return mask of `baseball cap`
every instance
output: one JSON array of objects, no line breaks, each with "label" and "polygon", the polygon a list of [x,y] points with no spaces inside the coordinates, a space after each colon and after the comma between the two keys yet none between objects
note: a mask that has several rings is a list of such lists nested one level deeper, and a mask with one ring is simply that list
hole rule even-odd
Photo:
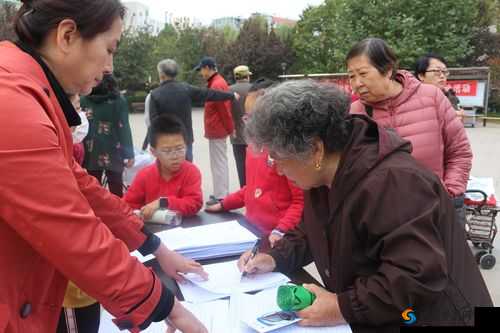
[{"label": "baseball cap", "polygon": [[194,69],[196,71],[202,70],[201,69],[201,68],[207,66],[211,68],[216,68],[216,62],[214,58],[210,57],[203,57],[200,62]]},{"label": "baseball cap", "polygon": [[233,72],[236,78],[237,77],[246,77],[252,75],[252,74],[250,71],[248,66],[244,65],[241,65],[234,68]]}]

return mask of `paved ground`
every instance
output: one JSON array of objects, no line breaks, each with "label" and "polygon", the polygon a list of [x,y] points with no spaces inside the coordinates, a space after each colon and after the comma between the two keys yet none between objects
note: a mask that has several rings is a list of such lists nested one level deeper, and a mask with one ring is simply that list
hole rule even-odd
[{"label": "paved ground", "polygon": [[[495,181],[495,187],[497,190],[497,196],[500,196],[500,125],[493,124],[489,124],[484,128],[481,123],[474,128],[468,128],[467,130],[474,154],[473,168],[471,174],[478,177],[493,177]],[[203,113],[201,109],[195,109],[193,113],[193,123],[195,139],[194,150],[194,158],[195,162],[200,168],[203,178],[202,186],[204,195],[206,198],[212,193],[212,189],[207,140],[203,138]],[[493,269],[488,271],[482,270],[483,275],[493,298],[495,305],[500,306],[500,244],[498,237],[494,244],[498,247],[492,252],[497,255],[498,264]],[[142,114],[132,114],[130,118],[134,141],[135,146],[140,147],[145,135],[145,127]],[[230,173],[230,192],[238,189],[238,180],[235,163],[232,152],[231,145],[228,143],[228,149]],[[315,276],[318,276],[313,265],[307,269]]]}]

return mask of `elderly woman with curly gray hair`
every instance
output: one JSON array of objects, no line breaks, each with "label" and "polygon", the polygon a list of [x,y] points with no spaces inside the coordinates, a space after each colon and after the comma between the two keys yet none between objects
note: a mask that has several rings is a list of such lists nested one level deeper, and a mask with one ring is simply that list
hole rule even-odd
[{"label": "elderly woman with curly gray hair", "polygon": [[260,253],[253,257],[248,251],[240,257],[239,266],[242,271],[255,274],[276,270],[285,273],[294,271],[314,261],[326,287],[304,285],[317,296],[313,304],[297,314],[302,318],[301,324],[308,326],[333,326],[347,322],[354,332],[398,332],[403,321],[402,312],[411,307],[417,319],[415,325],[474,325],[474,306],[493,306],[490,296],[466,241],[464,229],[454,221],[454,208],[439,178],[412,158],[410,143],[402,139],[393,131],[383,129],[368,117],[361,115],[348,115],[350,101],[346,95],[335,87],[304,80],[287,82],[270,89],[257,101],[254,112],[246,125],[247,137],[255,147],[267,149],[280,172],[305,191],[305,204],[303,220],[299,227],[290,232],[267,253]]}]

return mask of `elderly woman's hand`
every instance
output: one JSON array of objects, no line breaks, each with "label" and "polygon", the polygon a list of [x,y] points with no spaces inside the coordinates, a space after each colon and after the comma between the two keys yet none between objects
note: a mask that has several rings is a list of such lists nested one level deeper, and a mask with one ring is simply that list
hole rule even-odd
[{"label": "elderly woman's hand", "polygon": [[343,324],[347,323],[346,322],[341,313],[338,301],[337,295],[326,290],[318,286],[311,284],[304,284],[303,286],[317,296],[312,305],[297,313],[302,319],[299,323],[299,325],[306,326],[333,326]]},{"label": "elderly woman's hand", "polygon": [[241,272],[246,272],[250,274],[254,274],[272,272],[276,267],[276,263],[273,257],[268,254],[262,253],[256,253],[255,257],[251,258],[252,254],[250,250],[242,254],[238,262],[238,267]]}]

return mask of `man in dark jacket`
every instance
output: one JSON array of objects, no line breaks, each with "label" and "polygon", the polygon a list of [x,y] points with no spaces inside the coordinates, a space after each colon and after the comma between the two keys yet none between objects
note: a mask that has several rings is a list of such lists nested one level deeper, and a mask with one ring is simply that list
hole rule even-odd
[{"label": "man in dark jacket", "polygon": [[[209,141],[209,153],[213,184],[213,195],[211,195],[207,205],[213,205],[229,194],[229,175],[227,153],[227,137],[234,134],[234,126],[231,113],[231,104],[229,101],[221,102],[213,102],[207,101],[205,104],[204,123],[205,131],[205,136]],[[195,68],[207,82],[208,88],[226,91],[230,90],[224,78],[218,73],[216,63],[214,59],[210,57],[204,57]]]},{"label": "man in dark jacket", "polygon": [[241,65],[234,68],[233,72],[236,83],[229,87],[232,92],[236,92],[240,95],[240,99],[232,102],[232,114],[235,130],[235,135],[230,138],[231,143],[233,148],[233,152],[236,164],[240,185],[241,188],[245,186],[246,181],[245,174],[245,165],[247,144],[246,143],[243,135],[244,125],[243,117],[245,113],[245,103],[246,97],[251,87],[250,80],[251,73],[248,66]]},{"label": "man in dark jacket", "polygon": [[306,80],[287,82],[269,90],[259,99],[246,128],[252,144],[267,149],[278,170],[306,191],[303,222],[300,227],[286,234],[268,254],[260,253],[251,260],[248,252],[242,255],[239,262],[240,268],[250,273],[277,270],[287,274],[314,261],[325,285],[325,289],[314,285],[305,286],[316,295],[315,303],[298,313],[304,325],[319,326],[332,326],[348,322],[354,332],[398,332],[406,314],[412,311],[416,319],[414,325],[463,326],[474,325],[474,307],[492,306],[491,298],[466,240],[464,228],[456,221],[452,202],[438,177],[415,161],[411,155],[411,145],[394,132],[381,128],[371,119],[365,116],[346,117],[350,102],[348,97],[338,89]]},{"label": "man in dark jacket", "polygon": [[196,87],[183,82],[176,81],[178,70],[178,65],[173,59],[166,59],[159,62],[158,69],[161,85],[151,92],[149,104],[149,114],[151,122],[160,115],[165,114],[169,114],[175,116],[182,122],[186,129],[186,143],[187,147],[186,154],[186,159],[191,162],[193,161],[192,145],[194,141],[193,135],[192,118],[192,102],[217,101],[227,101],[235,99],[236,95],[232,93],[203,88]]}]

